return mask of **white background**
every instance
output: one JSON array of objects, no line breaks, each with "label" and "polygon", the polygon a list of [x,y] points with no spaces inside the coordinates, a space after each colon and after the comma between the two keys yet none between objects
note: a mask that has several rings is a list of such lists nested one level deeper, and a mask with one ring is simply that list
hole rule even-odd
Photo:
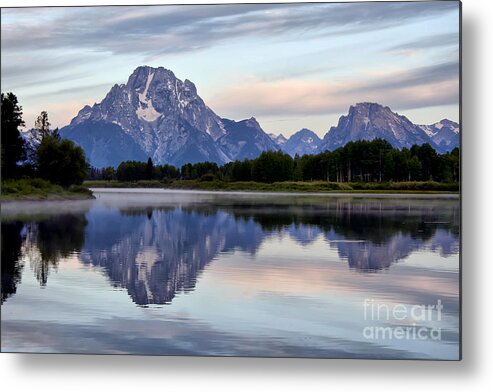
[{"label": "white background", "polygon": [[[493,243],[491,225],[493,221],[490,199],[492,194],[493,120],[492,80],[493,66],[493,1],[479,0],[463,0],[463,145],[462,149],[463,171],[463,362],[427,362],[393,361],[265,359],[102,356],[32,355],[0,354],[0,388],[4,391],[38,390],[83,391],[115,390],[122,391],[171,390],[186,391],[195,389],[220,391],[241,390],[306,391],[310,390],[379,391],[390,389],[401,391],[434,390],[482,391],[491,390],[493,379],[492,337],[493,333],[493,258],[489,252]],[[166,1],[109,0],[49,1],[2,0],[1,6],[41,5],[138,4],[162,4]],[[174,0],[178,3],[198,3],[207,1]],[[228,1],[209,0],[216,3]]]}]

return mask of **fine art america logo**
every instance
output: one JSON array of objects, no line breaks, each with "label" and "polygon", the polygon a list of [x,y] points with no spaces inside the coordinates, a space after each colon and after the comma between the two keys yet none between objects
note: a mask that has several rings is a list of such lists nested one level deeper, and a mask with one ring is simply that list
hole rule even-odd
[{"label": "fine art america logo", "polygon": [[365,339],[372,340],[441,340],[441,332],[440,323],[442,319],[443,304],[439,298],[435,304],[420,305],[398,304],[391,304],[380,302],[366,298],[363,303],[364,318],[366,325],[363,329],[363,335]]}]

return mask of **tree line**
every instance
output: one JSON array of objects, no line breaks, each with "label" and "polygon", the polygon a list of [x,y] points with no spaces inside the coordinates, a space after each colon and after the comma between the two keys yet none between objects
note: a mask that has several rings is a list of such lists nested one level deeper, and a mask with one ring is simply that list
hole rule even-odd
[{"label": "tree line", "polygon": [[72,141],[61,138],[57,128],[52,129],[46,111],[41,112],[36,121],[27,141],[21,136],[20,129],[26,124],[22,118],[22,108],[13,92],[1,93],[1,169],[2,179],[31,178],[40,178],[65,187],[76,184],[80,186],[87,176],[89,167],[83,149],[75,145]]},{"label": "tree line", "polygon": [[81,184],[85,179],[130,181],[147,180],[172,181],[178,179],[208,181],[218,180],[227,181],[253,181],[267,183],[286,181],[372,182],[432,181],[443,182],[460,182],[460,153],[458,147],[445,154],[440,154],[429,144],[417,145],[399,150],[383,139],[350,142],[334,151],[326,151],[319,154],[292,157],[281,151],[266,151],[255,159],[230,162],[221,166],[213,162],[188,163],[179,168],[172,165],[154,165],[150,157],[147,162],[128,161],[122,162],[117,168],[109,167],[98,169],[89,167],[83,149],[77,146],[71,141],[61,138],[57,129],[52,129],[47,112],[43,111],[37,119],[28,142],[20,135],[20,130],[25,124],[22,118],[22,109],[13,93],[1,93],[1,170],[2,178],[42,178],[65,187],[75,184]]},{"label": "tree line", "polygon": [[435,181],[440,182],[460,182],[460,154],[458,148],[441,155],[429,144],[417,145],[399,150],[383,139],[376,139],[371,141],[356,141],[347,143],[344,147],[314,155],[297,156],[293,157],[280,151],[267,151],[255,159],[231,162],[220,166],[213,162],[188,163],[179,168],[169,165],[154,165],[150,157],[147,162],[128,161],[122,162],[117,168],[109,167],[101,169],[91,168],[88,179],[129,181],[148,180],[171,181],[178,179],[208,181],[218,180],[227,181],[252,181],[268,183],[287,181],[369,182]]}]

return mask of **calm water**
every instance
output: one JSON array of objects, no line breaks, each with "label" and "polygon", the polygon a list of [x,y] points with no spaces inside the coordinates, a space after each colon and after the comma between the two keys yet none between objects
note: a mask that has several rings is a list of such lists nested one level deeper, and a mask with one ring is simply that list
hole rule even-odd
[{"label": "calm water", "polygon": [[213,194],[208,193],[100,190],[95,201],[18,204],[2,205],[2,296],[1,317],[2,351],[198,355],[210,355],[458,359],[459,352],[459,200],[452,198],[386,197],[368,196]]}]

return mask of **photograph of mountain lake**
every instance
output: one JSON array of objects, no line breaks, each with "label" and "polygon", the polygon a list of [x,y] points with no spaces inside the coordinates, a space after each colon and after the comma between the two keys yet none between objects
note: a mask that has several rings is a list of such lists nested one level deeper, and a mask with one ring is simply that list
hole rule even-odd
[{"label": "photograph of mountain lake", "polygon": [[418,2],[375,2],[1,8],[1,352],[39,353],[438,360],[461,360],[461,197],[460,40],[461,6],[459,1],[426,1]]}]

